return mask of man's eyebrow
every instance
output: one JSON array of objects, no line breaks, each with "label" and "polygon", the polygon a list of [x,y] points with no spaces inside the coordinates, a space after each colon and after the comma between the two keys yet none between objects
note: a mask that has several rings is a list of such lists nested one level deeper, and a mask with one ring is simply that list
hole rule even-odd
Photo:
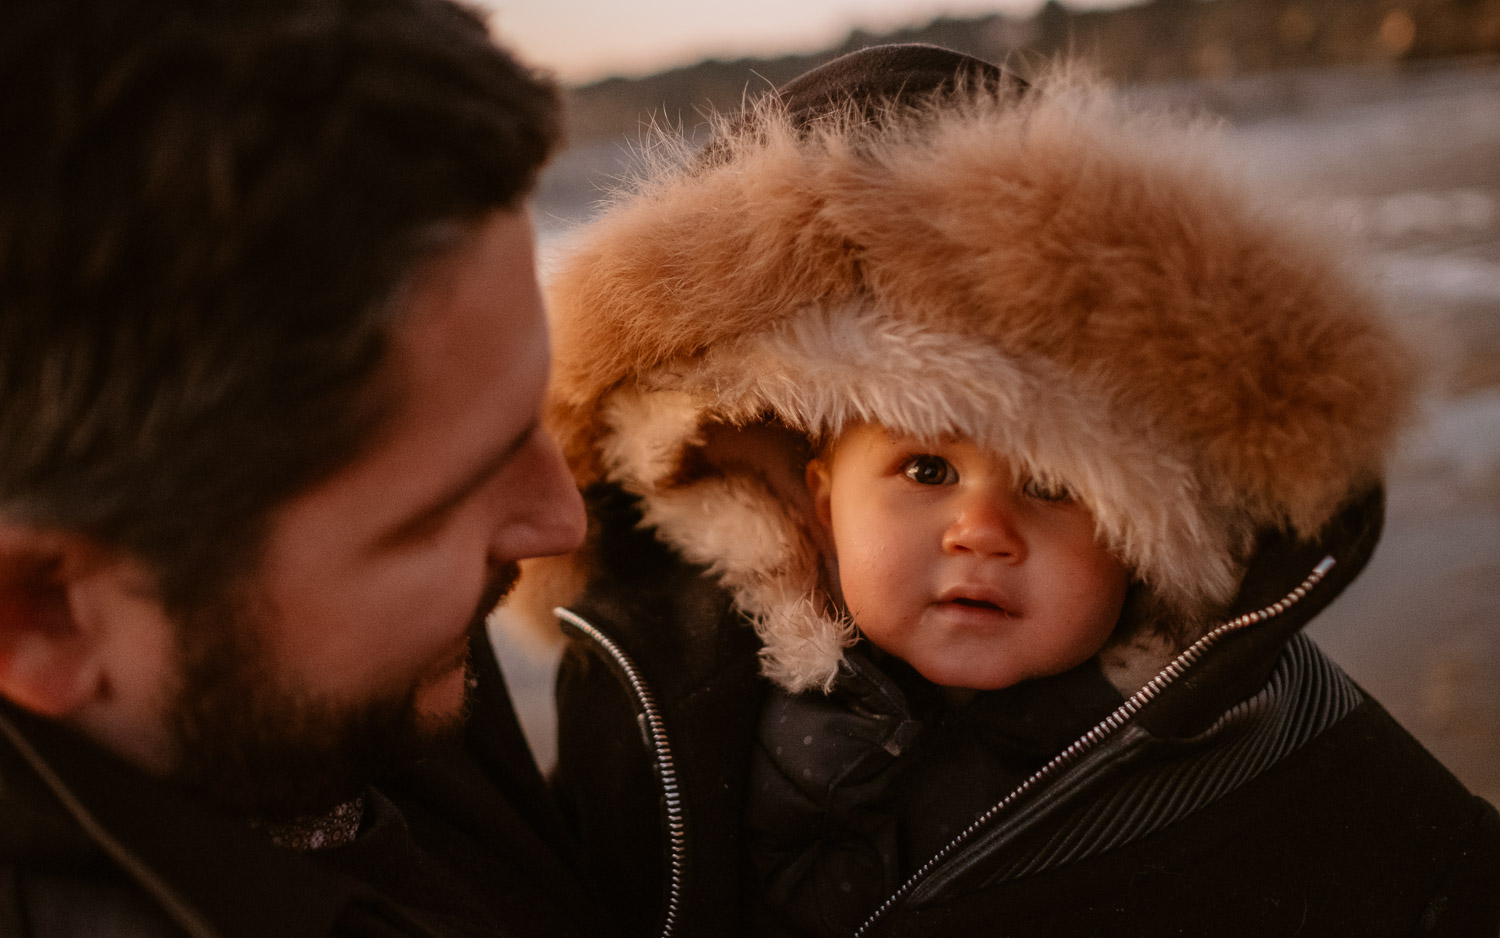
[{"label": "man's eyebrow", "polygon": [[429,524],[442,517],[455,506],[467,498],[517,455],[540,428],[540,418],[536,418],[480,464],[476,469],[447,491],[397,524],[377,541],[380,546],[395,544],[413,535]]}]

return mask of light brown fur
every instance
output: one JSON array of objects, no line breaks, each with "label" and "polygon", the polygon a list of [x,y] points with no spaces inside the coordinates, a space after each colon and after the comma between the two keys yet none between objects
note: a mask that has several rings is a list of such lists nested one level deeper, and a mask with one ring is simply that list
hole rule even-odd
[{"label": "light brown fur", "polygon": [[[1408,408],[1414,369],[1366,291],[1322,236],[1284,207],[1257,196],[1228,170],[1211,129],[1136,110],[1098,86],[1063,78],[1041,82],[1019,104],[979,98],[898,123],[873,138],[845,119],[801,136],[768,104],[713,162],[666,170],[587,231],[551,286],[556,357],[551,420],[582,483],[610,477],[643,497],[649,522],[689,556],[712,561],[767,640],[768,673],[792,689],[826,682],[848,632],[844,622],[784,624],[817,604],[798,594],[816,581],[799,521],[776,508],[777,494],[736,469],[683,483],[672,469],[701,439],[701,424],[751,424],[767,416],[814,437],[864,418],[923,435],[956,433],[1008,452],[1035,473],[1065,480],[1097,514],[1102,538],[1175,607],[1190,612],[1228,599],[1247,537],[1268,526],[1313,536],[1352,491],[1380,477],[1384,455]],[[756,513],[772,513],[781,535],[752,561],[777,568],[757,571],[709,554]],[[787,648],[819,628],[835,630],[808,655]],[[737,493],[738,515],[704,489],[731,485]]]}]

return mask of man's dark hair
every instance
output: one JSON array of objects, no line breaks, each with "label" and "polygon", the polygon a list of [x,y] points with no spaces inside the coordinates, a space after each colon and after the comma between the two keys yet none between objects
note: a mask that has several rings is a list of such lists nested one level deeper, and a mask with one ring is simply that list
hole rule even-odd
[{"label": "man's dark hair", "polygon": [[152,564],[169,608],[213,591],[237,564],[252,559],[270,509],[346,463],[373,437],[391,403],[372,391],[401,295],[417,267],[495,209],[518,207],[559,134],[556,91],[492,44],[479,17],[442,0],[13,0],[0,13],[0,329],[0,516],[11,522],[84,532]]}]

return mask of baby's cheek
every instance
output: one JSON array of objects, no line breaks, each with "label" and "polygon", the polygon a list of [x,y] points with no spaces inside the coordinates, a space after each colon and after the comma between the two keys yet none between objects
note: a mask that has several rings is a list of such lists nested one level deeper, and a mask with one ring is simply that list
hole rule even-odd
[{"label": "baby's cheek", "polygon": [[910,571],[906,570],[899,553],[888,550],[874,550],[852,554],[846,562],[843,554],[840,558],[840,570],[844,602],[851,612],[858,610],[888,610],[903,604],[903,589],[910,580]]},{"label": "baby's cheek", "polygon": [[879,610],[881,614],[910,606],[909,592],[922,578],[921,544],[924,540],[915,514],[909,510],[900,510],[877,496],[872,497],[835,499],[831,534],[845,606],[859,620],[858,612],[862,609],[867,616]]}]

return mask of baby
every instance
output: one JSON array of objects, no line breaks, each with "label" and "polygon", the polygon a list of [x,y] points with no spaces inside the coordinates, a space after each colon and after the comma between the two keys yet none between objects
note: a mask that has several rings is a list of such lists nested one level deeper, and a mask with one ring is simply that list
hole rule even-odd
[{"label": "baby", "polygon": [[761,723],[760,746],[752,766],[747,825],[750,847],[778,919],[810,934],[848,934],[910,875],[977,818],[1122,703],[1095,658],[1117,632],[1131,579],[1127,566],[1103,545],[1093,513],[1060,482],[1039,480],[1005,457],[956,434],[929,441],[869,422],[847,428],[807,463],[806,478],[821,544],[832,569],[828,591],[834,606],[851,620],[858,636],[827,693],[772,694]]},{"label": "baby", "polygon": [[1410,406],[1414,372],[1403,344],[1326,235],[1224,166],[1211,132],[1062,77],[1023,86],[998,68],[931,46],[866,49],[809,73],[720,128],[715,141],[626,194],[579,238],[551,287],[556,357],[551,419],[591,505],[594,536],[576,564],[588,585],[563,614],[576,636],[558,678],[563,747],[554,779],[602,891],[642,932],[827,934],[1322,935],[1493,934],[1499,912],[1500,822],[1300,632],[1362,569],[1380,535],[1383,461]]}]

